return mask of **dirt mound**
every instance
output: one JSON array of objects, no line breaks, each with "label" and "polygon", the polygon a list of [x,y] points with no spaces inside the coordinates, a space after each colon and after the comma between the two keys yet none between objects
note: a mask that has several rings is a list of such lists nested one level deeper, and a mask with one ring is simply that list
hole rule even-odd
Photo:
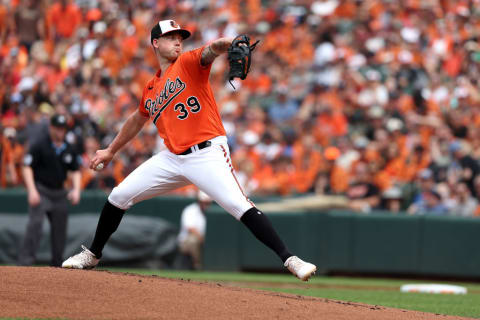
[{"label": "dirt mound", "polygon": [[323,299],[224,286],[219,284],[167,279],[154,276],[144,276],[97,271],[70,270],[46,267],[0,267],[0,317],[54,318],[71,319],[321,319],[325,320],[376,319],[432,319],[445,320],[466,318],[439,315]]}]

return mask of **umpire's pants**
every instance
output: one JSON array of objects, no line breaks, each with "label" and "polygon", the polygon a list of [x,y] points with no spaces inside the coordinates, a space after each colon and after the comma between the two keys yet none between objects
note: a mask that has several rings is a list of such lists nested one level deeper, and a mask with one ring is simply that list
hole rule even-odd
[{"label": "umpire's pants", "polygon": [[46,214],[50,223],[52,257],[51,266],[61,266],[63,259],[63,255],[66,239],[68,207],[67,191],[63,189],[50,189],[37,183],[36,186],[41,198],[40,202],[36,207],[29,206],[29,219],[26,231],[20,251],[19,256],[19,265],[31,265],[35,263],[36,252],[40,243],[44,218]]}]

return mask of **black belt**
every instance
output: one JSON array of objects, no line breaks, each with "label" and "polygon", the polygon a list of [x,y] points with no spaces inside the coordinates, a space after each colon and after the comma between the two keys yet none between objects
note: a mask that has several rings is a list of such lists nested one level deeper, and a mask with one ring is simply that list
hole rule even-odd
[{"label": "black belt", "polygon": [[187,155],[191,153],[192,153],[192,149],[196,149],[194,148],[196,147],[200,150],[205,148],[211,146],[211,141],[207,140],[200,143],[189,148],[183,152],[178,154],[179,155]]}]

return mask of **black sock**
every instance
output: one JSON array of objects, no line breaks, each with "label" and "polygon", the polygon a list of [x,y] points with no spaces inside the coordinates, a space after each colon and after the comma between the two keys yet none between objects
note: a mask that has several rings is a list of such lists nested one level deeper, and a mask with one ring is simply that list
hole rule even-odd
[{"label": "black sock", "polygon": [[119,225],[123,217],[125,210],[118,208],[113,205],[107,200],[103,208],[101,213],[92,245],[90,247],[90,251],[99,259],[101,258],[103,249],[110,236],[115,232]]},{"label": "black sock", "polygon": [[244,213],[240,220],[244,223],[247,227],[255,236],[259,240],[264,244],[275,252],[281,259],[284,262],[292,255],[287,248],[276,232],[267,216],[264,215],[261,211],[254,207]]}]

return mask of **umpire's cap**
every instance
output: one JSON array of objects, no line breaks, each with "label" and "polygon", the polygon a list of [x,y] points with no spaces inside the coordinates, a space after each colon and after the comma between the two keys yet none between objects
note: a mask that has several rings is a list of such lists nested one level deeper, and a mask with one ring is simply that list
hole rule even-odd
[{"label": "umpire's cap", "polygon": [[153,45],[153,40],[158,38],[166,34],[171,32],[178,31],[181,35],[183,39],[187,39],[191,34],[188,30],[184,29],[183,29],[173,20],[163,20],[159,22],[151,29],[151,42]]},{"label": "umpire's cap", "polygon": [[63,128],[67,128],[67,120],[65,116],[61,114],[55,114],[51,117],[50,122],[50,124],[53,126]]}]

